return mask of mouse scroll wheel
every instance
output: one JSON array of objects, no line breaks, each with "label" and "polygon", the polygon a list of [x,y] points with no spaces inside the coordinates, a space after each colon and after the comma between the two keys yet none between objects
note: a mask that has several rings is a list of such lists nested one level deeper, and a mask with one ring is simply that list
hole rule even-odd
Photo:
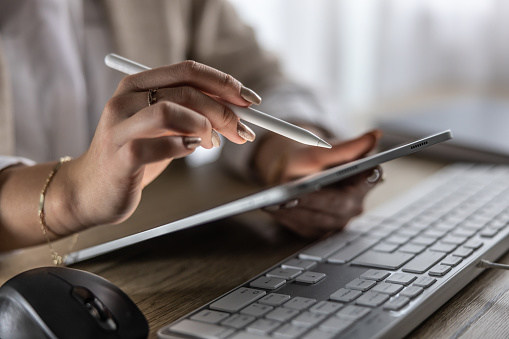
[{"label": "mouse scroll wheel", "polygon": [[90,314],[95,318],[104,329],[113,331],[117,329],[116,323],[113,319],[113,317],[107,308],[91,291],[86,288],[78,286],[73,289],[72,293],[74,297],[80,301],[87,309]]}]

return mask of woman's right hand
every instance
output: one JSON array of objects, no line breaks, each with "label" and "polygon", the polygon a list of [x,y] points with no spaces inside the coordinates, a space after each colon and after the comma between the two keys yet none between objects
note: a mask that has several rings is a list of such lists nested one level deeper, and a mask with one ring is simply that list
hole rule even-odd
[{"label": "woman's right hand", "polygon": [[[63,228],[59,233],[70,233],[95,225],[121,222],[132,214],[140,201],[142,189],[159,175],[173,159],[189,155],[198,145],[208,149],[220,143],[216,130],[231,141],[239,144],[254,140],[255,135],[232,111],[214,99],[214,97],[237,105],[246,107],[253,103],[258,104],[261,100],[256,93],[246,88],[234,78],[213,68],[191,61],[180,63],[154,69],[126,77],[121,82],[116,91],[105,107],[89,150],[80,157],[63,166],[61,171],[66,171],[68,175],[58,173],[52,186],[57,186],[57,178],[65,178],[70,181],[63,189],[67,209],[72,211],[72,219],[60,223]],[[148,93],[149,89],[157,89],[155,103],[148,105]],[[57,224],[58,220],[52,219],[52,212],[47,212],[47,222]],[[56,199],[56,195],[46,200]]]}]

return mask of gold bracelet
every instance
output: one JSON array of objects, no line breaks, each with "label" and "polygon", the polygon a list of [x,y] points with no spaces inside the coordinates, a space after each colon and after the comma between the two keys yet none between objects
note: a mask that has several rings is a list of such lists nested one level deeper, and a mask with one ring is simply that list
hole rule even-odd
[{"label": "gold bracelet", "polygon": [[[45,198],[47,190],[55,175],[58,171],[62,165],[62,164],[71,160],[71,157],[66,156],[61,158],[55,166],[50,173],[40,194],[38,214],[41,227],[41,229],[49,246],[52,259],[54,265],[62,265],[65,259],[61,256],[54,250],[48,235],[48,230],[58,236],[63,236],[54,231],[46,224],[45,219],[45,214],[44,210]],[[76,237],[73,242],[72,247],[77,239]]]}]

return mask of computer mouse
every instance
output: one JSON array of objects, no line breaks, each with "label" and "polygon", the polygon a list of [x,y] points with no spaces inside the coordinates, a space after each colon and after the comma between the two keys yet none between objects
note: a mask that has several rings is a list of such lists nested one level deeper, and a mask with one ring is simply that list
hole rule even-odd
[{"label": "computer mouse", "polygon": [[97,275],[80,270],[63,267],[41,267],[24,272],[8,280],[0,289],[0,338],[4,339],[17,338],[28,338],[32,339],[43,338],[147,338],[149,329],[147,320],[137,306],[123,291],[107,280]]}]

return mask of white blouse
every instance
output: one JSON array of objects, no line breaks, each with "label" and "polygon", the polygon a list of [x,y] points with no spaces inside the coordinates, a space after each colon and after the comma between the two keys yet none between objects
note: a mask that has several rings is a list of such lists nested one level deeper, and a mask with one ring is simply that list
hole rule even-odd
[{"label": "white blouse", "polygon": [[108,34],[108,27],[100,7],[96,0],[18,0],[14,1],[0,0],[0,27],[3,49],[12,86],[14,119],[16,142],[15,154],[40,162],[54,160],[64,155],[79,156],[88,148],[103,108],[107,101],[112,95],[122,76],[107,68],[103,61],[106,54],[111,51],[111,39]]}]

